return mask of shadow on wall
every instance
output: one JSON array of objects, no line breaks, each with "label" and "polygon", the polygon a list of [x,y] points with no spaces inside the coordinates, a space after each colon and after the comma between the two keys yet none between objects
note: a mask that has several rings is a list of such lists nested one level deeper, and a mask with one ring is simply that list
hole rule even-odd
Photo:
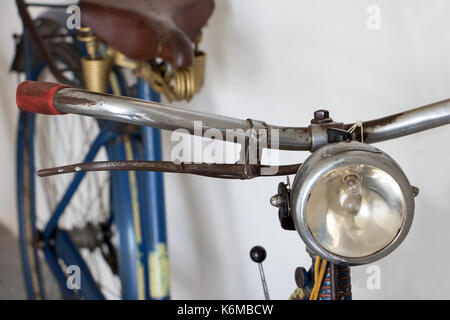
[{"label": "shadow on wall", "polygon": [[[240,278],[241,274],[235,274],[235,283],[231,284],[226,282],[227,277],[220,277],[220,274],[227,272],[227,262],[222,260],[232,252],[238,252],[240,246],[236,232],[236,222],[232,219],[224,219],[218,216],[231,209],[229,204],[230,194],[225,182],[221,180],[220,189],[212,190],[213,193],[220,192],[221,197],[214,197],[216,201],[214,207],[207,206],[202,205],[204,195],[196,192],[196,187],[204,178],[196,179],[186,176],[178,176],[177,179],[181,187],[184,191],[180,200],[185,205],[183,211],[177,214],[186,215],[186,219],[190,220],[190,239],[192,243],[190,247],[193,250],[189,252],[195,262],[192,268],[187,269],[182,267],[183,265],[182,261],[177,261],[172,264],[172,268],[174,280],[187,291],[195,292],[199,299],[223,298],[233,294],[229,289],[237,287],[245,286],[246,282]],[[225,245],[222,237],[214,237],[212,233],[214,230],[205,226],[215,225],[217,229],[217,223],[220,223],[220,229],[227,233],[227,240]],[[235,256],[236,261],[244,260]],[[205,220],[209,220],[206,224],[205,225]],[[243,261],[236,264],[247,262]],[[224,250],[227,251],[224,255]],[[241,290],[245,288],[238,288]]]},{"label": "shadow on wall", "polygon": [[[0,162],[0,179],[2,182],[0,185],[0,192],[1,196],[0,200],[2,204],[2,211],[0,214],[0,223],[4,224],[6,228],[16,233],[17,227],[16,202],[15,189],[16,139],[18,113],[14,98],[16,81],[14,81],[14,76],[1,69],[0,72],[4,72],[1,78],[3,79],[0,91],[0,110],[1,114],[0,127],[0,144],[2,147],[2,158]],[[0,58],[0,65],[9,65],[8,61]]]},{"label": "shadow on wall", "polygon": [[24,285],[22,275],[19,246],[17,238],[4,226],[0,224],[0,300],[22,299],[26,298]]}]

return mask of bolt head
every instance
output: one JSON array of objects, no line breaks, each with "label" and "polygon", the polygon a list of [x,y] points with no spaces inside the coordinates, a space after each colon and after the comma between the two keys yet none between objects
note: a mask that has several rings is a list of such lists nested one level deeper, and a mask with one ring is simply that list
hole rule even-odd
[{"label": "bolt head", "polygon": [[324,109],[322,109],[314,112],[314,119],[317,120],[324,120],[329,118],[329,111]]}]

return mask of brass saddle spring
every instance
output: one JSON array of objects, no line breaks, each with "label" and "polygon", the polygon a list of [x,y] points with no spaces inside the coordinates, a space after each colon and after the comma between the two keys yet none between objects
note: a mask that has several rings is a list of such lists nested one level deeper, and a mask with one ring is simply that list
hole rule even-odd
[{"label": "brass saddle spring", "polygon": [[193,65],[188,67],[180,67],[172,69],[165,63],[156,63],[156,61],[144,62],[136,62],[129,60],[120,53],[113,50],[102,52],[101,42],[94,33],[88,28],[80,28],[78,35],[78,40],[86,43],[87,56],[82,58],[82,66],[86,88],[91,91],[105,93],[109,88],[111,68],[115,62],[118,65],[130,68],[140,77],[151,84],[154,90],[162,94],[170,101],[190,100],[203,88],[206,60],[206,54],[195,47]]},{"label": "brass saddle spring", "polygon": [[177,100],[191,100],[194,95],[198,93],[203,86],[204,82],[205,65],[206,55],[202,52],[197,52],[194,58],[193,66],[186,68],[179,68],[174,71],[173,82],[173,90]]},{"label": "brass saddle spring", "polygon": [[81,28],[78,33],[78,40],[85,43],[87,52],[87,56],[83,57],[81,60],[85,84],[87,90],[102,93],[107,92],[109,87],[109,77],[113,63],[112,57],[108,55],[100,53],[101,43],[95,34],[93,34],[89,28]]}]

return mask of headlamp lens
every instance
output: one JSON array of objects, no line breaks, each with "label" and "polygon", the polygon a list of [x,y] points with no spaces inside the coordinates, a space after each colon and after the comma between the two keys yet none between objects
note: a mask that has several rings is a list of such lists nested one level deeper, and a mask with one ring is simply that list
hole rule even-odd
[{"label": "headlamp lens", "polygon": [[322,247],[330,252],[343,257],[356,258],[372,255],[389,245],[396,237],[401,229],[406,217],[406,209],[405,198],[399,185],[388,173],[379,168],[370,165],[358,164],[351,164],[332,169],[331,171],[319,178],[311,190],[306,206],[306,222],[314,238]]}]

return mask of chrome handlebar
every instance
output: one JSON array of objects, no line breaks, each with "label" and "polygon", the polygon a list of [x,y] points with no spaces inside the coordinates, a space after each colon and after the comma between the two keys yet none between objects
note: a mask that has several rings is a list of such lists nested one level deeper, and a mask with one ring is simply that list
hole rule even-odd
[{"label": "chrome handlebar", "polygon": [[[209,129],[218,130],[224,137],[230,135],[234,142],[250,140],[258,143],[265,138],[266,148],[285,150],[315,150],[328,142],[328,128],[334,128],[348,131],[353,125],[334,122],[327,116],[325,111],[307,127],[286,127],[270,125],[262,121],[248,119],[246,120],[222,116],[131,98],[98,93],[53,84],[26,81],[19,86],[17,92],[17,102],[20,110],[49,114],[69,113],[143,126],[148,126],[171,131],[182,130],[193,135],[202,135]],[[436,127],[445,125],[450,123],[450,100],[446,100],[390,116],[362,123],[363,130],[355,130],[352,138],[369,143],[374,143],[396,138]],[[266,130],[267,136],[263,138],[257,133],[258,130]],[[277,139],[272,139],[276,132]]]}]

